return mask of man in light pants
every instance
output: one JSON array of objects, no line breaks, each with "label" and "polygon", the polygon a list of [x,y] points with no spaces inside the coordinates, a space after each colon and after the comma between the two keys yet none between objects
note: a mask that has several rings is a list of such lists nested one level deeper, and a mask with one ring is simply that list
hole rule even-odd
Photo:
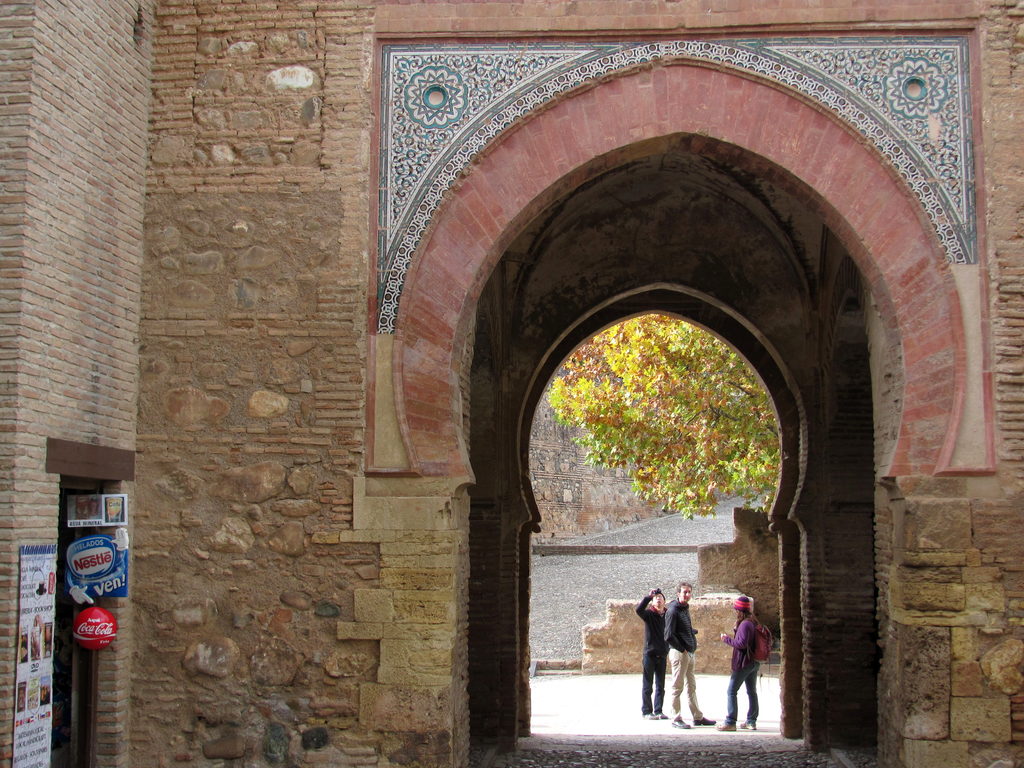
[{"label": "man in light pants", "polygon": [[669,709],[673,714],[672,726],[685,729],[692,727],[682,719],[681,696],[684,686],[687,688],[689,706],[694,726],[707,726],[714,725],[716,721],[705,718],[697,702],[695,671],[696,630],[692,627],[688,604],[692,594],[692,585],[682,581],[677,587],[677,598],[670,603],[667,609],[665,621],[665,638],[669,646],[669,661],[671,669],[671,680]]}]

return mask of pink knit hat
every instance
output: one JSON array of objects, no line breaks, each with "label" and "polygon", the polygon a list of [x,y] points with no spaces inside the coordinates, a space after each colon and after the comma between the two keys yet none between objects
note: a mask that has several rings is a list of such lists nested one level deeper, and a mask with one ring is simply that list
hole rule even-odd
[{"label": "pink knit hat", "polygon": [[740,611],[751,611],[753,602],[751,598],[743,595],[742,595],[734,600],[734,609]]}]

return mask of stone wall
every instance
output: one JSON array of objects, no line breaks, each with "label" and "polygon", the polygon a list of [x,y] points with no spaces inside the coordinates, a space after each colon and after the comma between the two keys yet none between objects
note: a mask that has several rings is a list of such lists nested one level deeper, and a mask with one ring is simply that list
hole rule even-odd
[{"label": "stone wall", "polygon": [[893,559],[886,572],[892,588],[880,642],[885,650],[880,679],[880,707],[895,719],[900,739],[883,741],[879,746],[880,761],[911,766],[992,764],[999,758],[1018,759],[1024,732],[1020,725],[1024,690],[1024,638],[1021,634],[1019,538],[1007,535],[1008,502],[987,497],[986,485],[960,479],[906,478],[897,486],[888,486],[882,495],[879,518],[893,537]]},{"label": "stone wall", "polygon": [[[828,10],[809,0],[789,0],[767,10],[714,2],[707,12],[656,2],[640,22],[636,3],[528,3],[517,5],[388,3],[311,8],[297,3],[276,8],[272,25],[250,3],[161,2],[155,64],[143,343],[145,383],[140,405],[146,509],[140,521],[139,602],[148,641],[141,643],[137,720],[186,756],[230,753],[242,740],[247,755],[286,744],[296,757],[307,756],[328,729],[327,755],[339,760],[457,762],[461,754],[457,681],[466,660],[459,600],[465,549],[455,478],[448,484],[371,475],[364,429],[382,413],[391,368],[378,380],[367,317],[375,301],[367,291],[374,211],[374,42],[412,35],[507,35],[509,30],[541,32],[674,33],[825,29],[978,28],[983,105],[991,188],[1019,190],[1014,169],[1020,143],[1005,117],[1018,97],[1016,5],[860,3]],[[908,658],[943,662],[946,627],[964,611],[944,603],[908,618],[902,611],[906,595],[954,598],[959,589],[916,589],[916,578],[1012,581],[1012,563],[994,560],[997,544],[972,545],[962,572],[908,566],[886,547],[899,548],[902,512],[886,508],[878,515],[876,573],[889,665],[882,678],[893,709],[927,708],[932,700],[895,677]],[[802,488],[822,526],[806,535],[798,577],[809,648],[817,654],[806,670],[811,691],[826,691],[839,662],[820,654],[818,645],[843,612],[826,597],[844,592],[828,565],[842,550],[842,533],[823,543],[830,488],[816,475]],[[1007,744],[999,734],[923,731],[904,725],[893,741],[893,764],[924,765],[927,751],[951,752],[950,766],[977,762]],[[1015,307],[1020,238],[1016,194],[987,202],[993,237],[995,307]],[[947,495],[965,500],[954,516],[959,530],[968,509],[978,520],[970,535],[1013,519],[1005,504],[1019,468],[1012,439],[1005,444],[1003,488],[981,481]],[[1002,417],[1012,438],[1019,350],[1013,309],[993,313],[999,345],[992,361]],[[1004,593],[1007,614],[992,608],[956,652],[967,676],[993,647],[983,629],[1014,639],[1014,587]],[[429,386],[410,402],[426,455],[447,406]],[[502,540],[483,549],[498,575],[478,587],[513,584],[516,561],[504,518],[497,520]],[[985,686],[957,688],[979,713],[1014,706],[1012,696]],[[178,669],[178,660],[206,658],[204,642],[222,650],[229,666]],[[415,722],[415,738],[390,713],[418,704],[438,717]],[[201,594],[205,610],[198,614],[179,606],[163,619],[168,594]],[[431,305],[425,313],[432,331],[464,308]],[[403,637],[415,628],[429,652],[417,655]],[[191,698],[197,700],[181,726],[169,714]],[[891,426],[900,404],[884,400],[879,417]],[[238,725],[224,712],[238,700],[246,702]],[[514,667],[515,652],[480,645]],[[875,384],[877,393],[899,392],[891,377]],[[896,435],[879,435],[880,454],[888,454]],[[896,364],[886,350],[875,351],[888,368]],[[861,556],[848,568],[872,571]],[[515,635],[515,624],[502,617],[501,629]],[[491,677],[475,682],[485,692]]]},{"label": "stone wall", "polygon": [[[768,531],[768,522],[764,513],[737,507],[733,513],[735,534],[733,542],[700,546],[698,550],[698,575],[696,581],[702,587],[702,595],[691,600],[690,607],[693,626],[698,629],[697,672],[708,674],[730,674],[731,648],[718,640],[719,634],[732,631],[736,615],[732,605],[733,599],[742,593],[754,597],[757,616],[772,630],[776,640],[781,640],[779,608],[779,560],[777,539]],[[643,644],[643,626],[634,613],[634,601],[608,600],[605,621],[587,625],[582,629],[583,645],[582,669],[584,673],[640,673]]]},{"label": "stone wall", "polygon": [[[450,736],[436,736],[431,714],[452,707],[446,692],[452,645],[429,639],[432,628],[458,622],[452,573],[438,566],[457,557],[461,538],[447,531],[391,533],[384,513],[376,516],[378,531],[353,536],[359,504],[372,508],[378,487],[353,484],[363,465],[367,368],[367,140],[370,109],[364,72],[372,8],[287,4],[273,11],[245,2],[162,2],[157,11],[142,329],[144,339],[140,404],[140,509],[135,564],[139,626],[137,684],[132,688],[137,759],[159,742],[183,761],[242,758],[294,762],[313,752],[336,762],[374,760],[381,750],[397,756],[410,748],[399,734],[386,744],[373,735],[381,730],[408,732],[450,761]],[[408,622],[421,626],[415,663],[399,633],[385,635],[381,628]],[[437,503],[438,514],[451,513],[451,501]],[[425,713],[410,728],[408,712]]]},{"label": "stone wall", "polygon": [[555,537],[578,536],[610,530],[625,524],[636,522],[663,514],[661,508],[641,502],[633,492],[631,478],[626,471],[589,466],[585,461],[585,452],[572,440],[578,430],[558,423],[544,393],[537,407],[530,438],[530,476],[541,519],[540,537]]},{"label": "stone wall", "polygon": [[[581,669],[584,674],[641,674],[644,639],[644,626],[635,613],[635,601],[609,600],[606,606],[606,615],[603,622],[589,624],[582,628],[583,650]],[[698,674],[728,675],[731,671],[732,648],[719,640],[719,634],[732,632],[736,615],[731,603],[739,593],[707,595],[691,599],[690,610],[693,625],[698,631],[698,649],[696,655],[696,670]]]},{"label": "stone wall", "polygon": [[733,511],[734,537],[733,542],[705,545],[698,550],[699,582],[706,593],[743,593],[754,598],[756,615],[772,628],[777,636],[780,622],[779,585],[779,552],[778,539],[769,529],[769,521],[764,512],[736,507]]}]

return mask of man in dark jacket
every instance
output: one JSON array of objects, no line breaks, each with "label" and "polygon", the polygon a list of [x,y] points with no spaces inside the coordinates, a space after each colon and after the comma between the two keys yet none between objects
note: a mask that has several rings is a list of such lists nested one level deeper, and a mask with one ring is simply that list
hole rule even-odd
[{"label": "man in dark jacket", "polygon": [[668,719],[662,712],[665,691],[664,687],[668,646],[665,640],[665,598],[660,588],[655,588],[642,598],[635,608],[637,615],[644,621],[645,627],[644,652],[642,662],[643,675],[642,692],[642,715],[647,719]]},{"label": "man in dark jacket", "polygon": [[670,710],[673,714],[672,725],[678,728],[687,729],[691,726],[682,719],[681,696],[684,686],[687,688],[689,708],[695,725],[704,726],[714,725],[716,721],[705,718],[697,702],[695,671],[696,631],[692,626],[688,603],[692,596],[692,585],[682,581],[677,587],[677,598],[668,605],[665,621],[665,638],[669,647],[669,661],[671,668]]}]

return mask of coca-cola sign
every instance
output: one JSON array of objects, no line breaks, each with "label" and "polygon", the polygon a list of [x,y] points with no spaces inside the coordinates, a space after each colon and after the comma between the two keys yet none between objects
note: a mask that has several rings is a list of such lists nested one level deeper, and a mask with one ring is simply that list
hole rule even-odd
[{"label": "coca-cola sign", "polygon": [[115,617],[108,611],[97,606],[92,606],[81,611],[75,620],[73,628],[73,638],[83,647],[90,650],[98,650],[108,646],[117,636],[117,623]]}]

